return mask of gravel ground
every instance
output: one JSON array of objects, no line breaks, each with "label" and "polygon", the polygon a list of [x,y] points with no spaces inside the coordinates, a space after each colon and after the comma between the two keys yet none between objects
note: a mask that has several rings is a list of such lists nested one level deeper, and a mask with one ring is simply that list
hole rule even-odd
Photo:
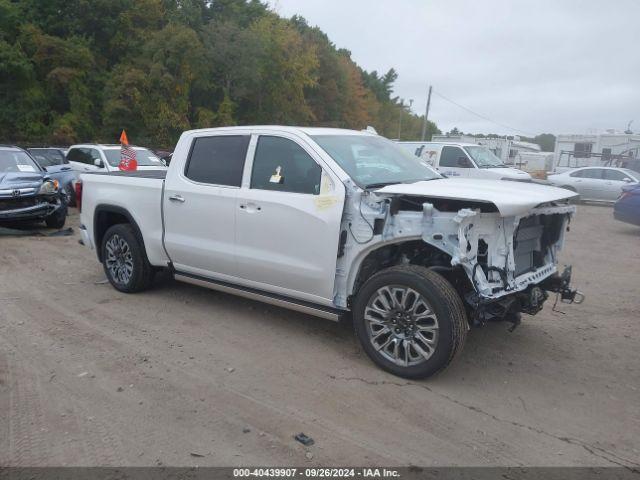
[{"label": "gravel ground", "polygon": [[[640,466],[640,358],[639,337],[640,228],[613,221],[610,207],[580,205],[561,260],[574,265],[574,280],[588,297],[583,305],[561,306],[563,313],[553,313],[551,301],[537,317],[525,317],[521,327],[509,334],[506,323],[471,331],[464,352],[447,371],[428,381],[408,382],[374,368],[358,347],[350,327],[160,278],[152,290],[138,295],[123,295],[107,285],[94,253],[78,245],[76,237],[0,238],[0,465],[34,466],[157,465],[477,465]],[[315,439],[315,445],[306,448],[292,438],[301,431]],[[75,227],[79,218],[73,213],[69,223]]]}]

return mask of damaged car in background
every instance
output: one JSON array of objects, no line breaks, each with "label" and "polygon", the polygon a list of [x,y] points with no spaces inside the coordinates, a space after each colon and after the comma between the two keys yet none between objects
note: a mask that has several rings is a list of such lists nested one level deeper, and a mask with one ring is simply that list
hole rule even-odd
[{"label": "damaged car in background", "polygon": [[503,320],[517,326],[522,313],[537,314],[551,294],[568,303],[582,301],[583,296],[570,286],[572,268],[558,269],[558,255],[575,208],[570,202],[575,193],[550,186],[488,180],[446,178],[390,141],[373,133],[338,129],[275,127],[236,127],[187,131],[181,136],[168,171],[82,174],[81,241],[95,251],[112,286],[123,292],[135,292],[150,287],[155,271],[166,268],[178,280],[243,296],[335,320],[350,316],[365,352],[378,366],[401,377],[416,378],[431,376],[446,367],[461,350],[469,328]]},{"label": "damaged car in background", "polygon": [[11,146],[0,146],[0,223],[33,222],[44,221],[48,227],[59,229],[63,227],[66,221],[67,211],[67,199],[57,180],[49,177],[48,173],[23,149]]}]

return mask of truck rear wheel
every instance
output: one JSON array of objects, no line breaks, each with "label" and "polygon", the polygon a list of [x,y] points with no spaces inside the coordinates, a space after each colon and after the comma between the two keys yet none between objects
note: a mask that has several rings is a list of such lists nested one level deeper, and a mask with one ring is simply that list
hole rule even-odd
[{"label": "truck rear wheel", "polygon": [[401,377],[410,378],[424,378],[435,374],[447,367],[456,355],[460,352],[465,341],[468,325],[462,300],[449,282],[437,273],[420,266],[402,265],[386,269],[373,276],[362,286],[355,299],[353,313],[355,331],[362,346],[369,357],[381,368]]},{"label": "truck rear wheel", "polygon": [[154,269],[149,263],[142,243],[138,238],[131,226],[127,224],[118,224],[110,227],[105,234],[102,241],[102,255],[104,271],[112,286],[121,292],[132,293],[145,290],[151,285],[154,275]]}]

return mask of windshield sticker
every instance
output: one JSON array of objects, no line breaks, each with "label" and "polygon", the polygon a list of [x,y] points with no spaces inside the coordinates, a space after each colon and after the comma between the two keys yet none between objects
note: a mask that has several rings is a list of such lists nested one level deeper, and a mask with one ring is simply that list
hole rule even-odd
[{"label": "windshield sticker", "polygon": [[35,172],[36,170],[32,165],[28,165],[18,164],[17,167],[21,172]]}]

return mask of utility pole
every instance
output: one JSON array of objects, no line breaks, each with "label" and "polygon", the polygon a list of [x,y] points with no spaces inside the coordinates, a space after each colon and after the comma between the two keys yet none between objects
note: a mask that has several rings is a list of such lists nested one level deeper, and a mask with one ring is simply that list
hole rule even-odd
[{"label": "utility pole", "polygon": [[398,141],[400,141],[402,120],[402,115],[404,107],[404,99],[401,99],[399,116],[399,120],[398,137]]},{"label": "utility pole", "polygon": [[[401,99],[400,113],[399,120],[398,140],[398,141],[402,140],[400,138],[401,133],[402,119],[402,115],[404,111],[404,99]],[[414,100],[410,98],[409,103],[409,110],[410,110]]]},{"label": "utility pole", "polygon": [[428,94],[426,110],[424,119],[421,140],[425,141],[427,129],[427,125],[428,117],[430,106],[431,96],[432,90],[432,86],[430,85],[428,90]]},{"label": "utility pole", "polygon": [[632,120],[628,122],[627,129],[626,128],[625,134],[631,134],[633,133],[631,129],[631,125],[633,122],[633,120]]}]

